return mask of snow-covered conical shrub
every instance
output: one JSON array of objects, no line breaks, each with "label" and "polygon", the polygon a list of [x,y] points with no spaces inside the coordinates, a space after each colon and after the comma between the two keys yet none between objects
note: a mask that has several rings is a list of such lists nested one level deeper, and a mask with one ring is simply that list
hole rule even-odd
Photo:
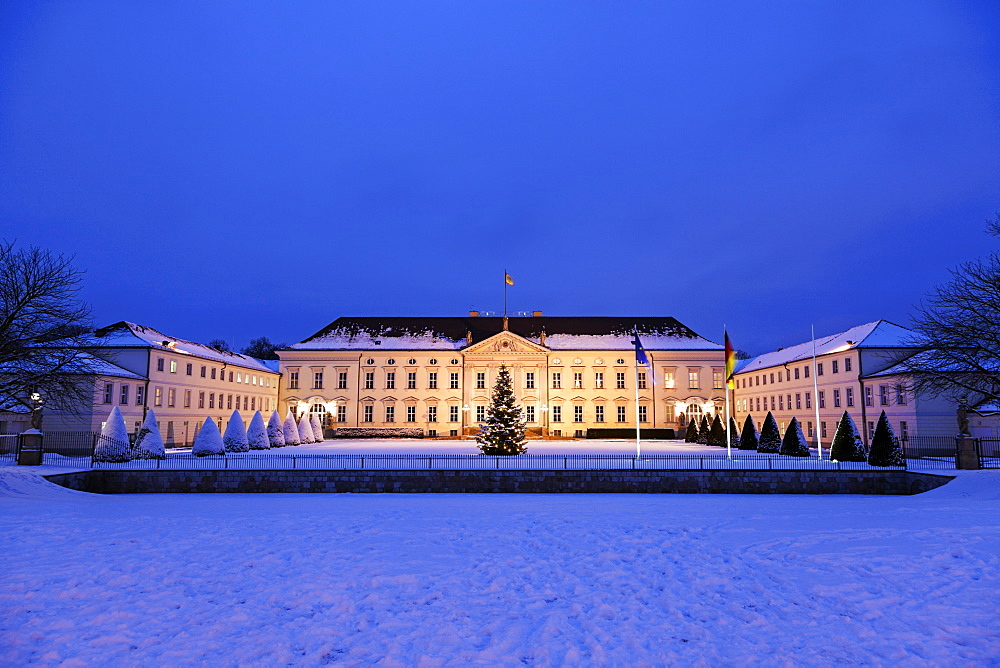
[{"label": "snow-covered conical shrub", "polygon": [[285,447],[285,442],[283,424],[277,411],[278,410],[274,410],[271,415],[267,427],[267,435],[269,442],[271,448]]},{"label": "snow-covered conical shrub", "polygon": [[249,444],[246,431],[239,411],[234,410],[228,423],[223,438],[223,443],[224,447],[227,452],[245,452],[249,451]]},{"label": "snow-covered conical shrub", "polygon": [[686,430],[684,441],[688,443],[694,443],[697,441],[698,433],[698,427],[694,417],[692,417]]},{"label": "snow-covered conical shrub", "polygon": [[801,457],[810,457],[810,452],[800,425],[797,418],[793,417],[786,430],[782,443],[780,454],[788,456]]},{"label": "snow-covered conical shrub", "polygon": [[718,414],[716,414],[710,427],[707,441],[707,445],[725,447],[726,443],[725,438],[725,430],[723,423]]},{"label": "snow-covered conical shrub", "polygon": [[294,418],[290,412],[289,412],[283,424],[283,433],[286,445],[299,445],[300,443],[298,428]]},{"label": "snow-covered conical shrub", "polygon": [[224,455],[225,453],[222,436],[214,420],[209,416],[205,421],[195,439],[192,449],[192,454],[196,456]]},{"label": "snow-covered conical shrub", "polygon": [[851,416],[845,411],[838,425],[830,450],[830,460],[835,461],[863,462],[867,461],[867,453],[860,434]]},{"label": "snow-covered conical shrub", "polygon": [[757,450],[759,445],[760,435],[753,420],[752,415],[748,413],[745,419],[738,446],[740,450]]},{"label": "snow-covered conical shrub", "polygon": [[314,441],[318,443],[323,442],[324,438],[323,429],[318,418],[313,415],[310,419],[310,424],[314,437]]},{"label": "snow-covered conical shrub", "polygon": [[696,442],[700,444],[708,444],[709,440],[711,426],[707,418],[707,416],[703,415],[700,424]]},{"label": "snow-covered conical shrub", "polygon": [[307,414],[303,414],[298,423],[298,429],[300,442],[303,444],[313,443],[315,439]]},{"label": "snow-covered conical shrub", "polygon": [[871,441],[871,448],[868,458],[868,463],[873,466],[904,466],[904,455],[898,439],[895,434],[893,429],[887,418],[884,409],[881,414]]},{"label": "snow-covered conical shrub", "polygon": [[126,462],[131,460],[131,447],[125,423],[119,408],[115,406],[111,411],[98,439],[93,455],[93,461],[110,462]]},{"label": "snow-covered conical shrub", "polygon": [[782,441],[782,437],[777,423],[770,410],[765,418],[761,432],[757,452],[772,454],[776,454],[780,452]]},{"label": "snow-covered conical shrub", "polygon": [[729,436],[730,442],[729,444],[731,448],[738,448],[740,439],[741,433],[736,423],[735,418],[731,416],[729,420]]},{"label": "snow-covered conical shrub", "polygon": [[166,459],[164,443],[157,422],[154,411],[149,409],[134,443],[132,447],[132,459]]},{"label": "snow-covered conical shrub", "polygon": [[267,430],[262,416],[260,411],[256,411],[251,420],[247,433],[247,438],[250,450],[264,450],[270,447]]}]

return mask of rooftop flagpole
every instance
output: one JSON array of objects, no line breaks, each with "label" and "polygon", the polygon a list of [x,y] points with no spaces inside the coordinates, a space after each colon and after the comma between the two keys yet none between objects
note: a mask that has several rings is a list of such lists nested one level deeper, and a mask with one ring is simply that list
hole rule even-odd
[{"label": "rooftop flagpole", "polygon": [[814,390],[814,395],[815,417],[816,421],[815,425],[816,441],[818,454],[818,458],[822,461],[822,446],[820,424],[820,414],[819,397],[817,371],[817,362],[815,332],[815,326],[812,325],[813,370]]}]

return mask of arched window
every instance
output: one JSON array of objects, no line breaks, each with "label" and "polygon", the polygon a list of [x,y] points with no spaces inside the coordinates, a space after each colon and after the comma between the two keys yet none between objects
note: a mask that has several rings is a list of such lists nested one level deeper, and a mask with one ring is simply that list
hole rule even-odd
[{"label": "arched window", "polygon": [[325,405],[321,403],[313,403],[310,408],[310,420],[314,417],[318,420],[321,426],[325,428],[329,427],[329,413],[327,413]]},{"label": "arched window", "polygon": [[686,407],[686,412],[682,413],[678,421],[681,425],[686,426],[689,424],[691,419],[694,419],[696,424],[699,424],[703,416],[703,410],[700,404],[691,404]]}]

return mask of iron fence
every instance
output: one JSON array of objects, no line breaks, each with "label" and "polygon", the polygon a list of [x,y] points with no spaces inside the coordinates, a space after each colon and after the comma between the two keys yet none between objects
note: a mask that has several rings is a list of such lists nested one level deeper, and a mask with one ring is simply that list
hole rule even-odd
[{"label": "iron fence", "polygon": [[224,470],[229,469],[252,470],[418,470],[749,470],[902,470],[906,467],[873,467],[863,462],[843,462],[776,455],[742,454],[730,458],[725,455],[672,455],[654,454],[639,456],[621,454],[541,455],[494,456],[474,454],[465,455],[373,454],[306,455],[229,453],[215,456],[170,455],[163,460],[135,460],[127,462],[93,462],[94,469]]},{"label": "iron fence", "polygon": [[981,438],[976,440],[980,458],[982,468],[995,469],[1000,468],[1000,439],[991,439]]}]

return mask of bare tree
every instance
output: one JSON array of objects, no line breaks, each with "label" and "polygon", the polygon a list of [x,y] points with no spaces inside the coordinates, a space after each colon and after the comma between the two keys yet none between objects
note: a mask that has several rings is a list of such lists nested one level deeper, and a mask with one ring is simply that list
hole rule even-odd
[{"label": "bare tree", "polygon": [[[951,271],[952,277],[948,283],[935,289],[917,309],[913,317],[914,343],[922,350],[904,363],[912,376],[915,390],[932,395],[945,395],[953,398],[960,404],[986,400],[1000,403],[1000,255],[993,253],[983,258],[964,263]],[[988,221],[988,232],[1000,237],[1000,212],[994,221]]]},{"label": "bare tree", "polygon": [[219,351],[226,352],[232,352],[229,343],[224,340],[225,339],[217,338],[209,341],[208,345],[213,348]]},{"label": "bare tree", "polygon": [[264,360],[278,360],[279,358],[275,352],[278,349],[287,347],[287,343],[275,343],[269,340],[265,335],[258,338],[252,339],[246,347],[241,350],[242,354]]},{"label": "bare tree", "polygon": [[36,247],[17,249],[13,242],[0,242],[0,409],[32,411],[32,427],[40,428],[42,404],[60,410],[73,411],[93,400],[94,358],[84,349],[94,343],[90,321],[90,307],[78,297],[83,273],[72,265],[73,258]]}]

